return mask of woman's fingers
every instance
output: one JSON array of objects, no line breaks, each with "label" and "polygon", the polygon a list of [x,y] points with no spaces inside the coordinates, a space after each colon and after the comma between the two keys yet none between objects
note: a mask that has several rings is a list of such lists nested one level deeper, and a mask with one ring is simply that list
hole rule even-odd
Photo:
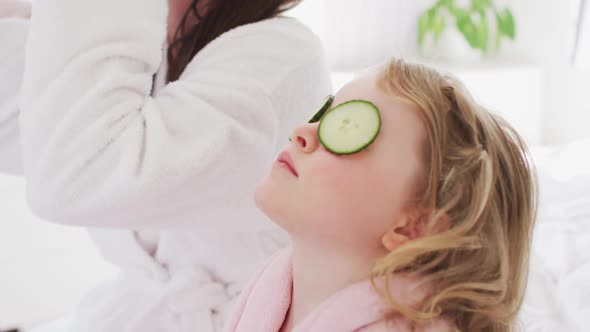
[{"label": "woman's fingers", "polygon": [[0,0],[0,19],[5,18],[23,18],[28,19],[31,15],[31,4],[29,1],[21,0]]}]

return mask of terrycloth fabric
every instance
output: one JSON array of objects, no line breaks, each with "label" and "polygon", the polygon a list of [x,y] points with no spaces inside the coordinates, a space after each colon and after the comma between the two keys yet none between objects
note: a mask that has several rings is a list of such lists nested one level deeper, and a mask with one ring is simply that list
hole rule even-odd
[{"label": "terrycloth fabric", "polygon": [[[224,308],[259,264],[285,243],[285,238],[254,206],[252,195],[256,183],[265,174],[279,147],[286,143],[291,130],[312,116],[324,96],[332,92],[328,68],[319,40],[297,20],[280,17],[234,29],[214,40],[195,57],[177,82],[152,90],[153,75],[160,67],[166,28],[167,0],[35,0],[19,107],[4,107],[17,91],[21,72],[12,72],[14,62],[0,62],[0,73],[12,73],[0,81],[11,90],[1,101],[0,134],[9,133],[11,147],[1,150],[0,169],[21,172],[26,177],[28,201],[32,210],[47,221],[89,227],[93,238],[105,256],[122,269],[121,277],[98,288],[84,299],[76,311],[71,332],[213,331],[220,323]],[[16,35],[6,42],[22,48],[24,36]],[[0,21],[0,32],[9,29],[9,22]],[[0,60],[8,48],[3,44],[0,50]],[[20,163],[21,149],[24,167],[17,167]]]},{"label": "terrycloth fabric", "polygon": [[[293,282],[292,275],[292,262],[291,249],[287,248],[274,255],[265,266],[242,293],[226,327],[225,332],[279,332],[291,303],[291,294]],[[350,286],[332,295],[295,327],[292,332],[321,332],[325,331],[338,332],[367,331],[409,331],[409,322],[401,317],[392,321],[384,321],[384,315],[388,310],[388,306],[375,291],[369,281],[363,281]],[[399,276],[391,279],[391,290],[395,299],[404,304],[417,303],[426,293],[425,287],[418,287],[418,283],[413,279]],[[451,331],[450,327],[446,321],[440,320],[419,331],[441,332]]]}]

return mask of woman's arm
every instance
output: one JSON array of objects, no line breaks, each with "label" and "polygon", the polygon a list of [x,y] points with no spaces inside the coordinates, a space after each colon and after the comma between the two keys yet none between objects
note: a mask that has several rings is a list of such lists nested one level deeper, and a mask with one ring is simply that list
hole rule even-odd
[{"label": "woman's arm", "polygon": [[155,97],[150,96],[152,76],[160,64],[161,46],[165,38],[166,0],[35,0],[23,91],[21,124],[29,203],[34,211],[46,219],[61,223],[138,229],[193,224],[201,220],[223,219],[220,213],[230,213],[245,197],[250,198],[257,181],[265,173],[273,153],[277,121],[270,96],[274,85],[292,69],[286,52],[276,49],[290,42],[278,33],[250,28],[243,33],[223,36],[203,51],[199,61],[192,62],[181,80],[167,86]]},{"label": "woman's arm", "polygon": [[22,174],[21,154],[18,123],[19,109],[17,105],[17,96],[21,84],[24,66],[26,36],[28,32],[29,24],[28,20],[31,12],[31,6],[29,2],[12,0],[1,0],[0,5],[0,172],[12,174]]}]

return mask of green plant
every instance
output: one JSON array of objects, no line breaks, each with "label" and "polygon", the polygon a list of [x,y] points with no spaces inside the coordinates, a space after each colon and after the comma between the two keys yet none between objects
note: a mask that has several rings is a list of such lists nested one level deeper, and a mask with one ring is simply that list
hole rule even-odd
[{"label": "green plant", "polygon": [[[470,46],[486,54],[490,51],[492,43],[492,39],[495,38],[495,50],[499,49],[501,41],[504,37],[514,40],[516,35],[515,19],[509,8],[498,9],[492,0],[471,0],[469,8],[463,8],[456,5],[455,0],[439,0],[424,12],[419,18],[418,35],[418,44],[423,49],[426,36],[430,33],[433,33],[435,42],[438,42],[443,32],[448,26],[448,20],[454,20],[455,27],[464,37]],[[488,17],[488,13],[492,13],[495,18],[495,25],[492,25]]]}]

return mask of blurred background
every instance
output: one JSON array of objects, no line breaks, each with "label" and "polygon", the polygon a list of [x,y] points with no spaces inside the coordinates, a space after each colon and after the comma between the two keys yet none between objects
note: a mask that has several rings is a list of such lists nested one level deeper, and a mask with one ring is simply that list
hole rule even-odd
[{"label": "blurred background", "polygon": [[[413,1],[391,0],[305,0],[288,14],[306,23],[323,40],[333,72],[333,83],[336,90],[367,68],[394,56],[428,64],[461,78],[478,101],[491,110],[503,115],[527,140],[539,173],[541,197],[528,293],[521,319],[527,331],[588,331],[583,318],[590,314],[590,129],[590,5],[587,0],[421,0]],[[0,174],[0,327],[14,325],[27,326],[50,319],[71,311],[82,295],[101,280],[111,277],[115,272],[112,266],[101,259],[83,230],[54,225],[40,221],[28,212],[24,198],[23,179]]]}]

